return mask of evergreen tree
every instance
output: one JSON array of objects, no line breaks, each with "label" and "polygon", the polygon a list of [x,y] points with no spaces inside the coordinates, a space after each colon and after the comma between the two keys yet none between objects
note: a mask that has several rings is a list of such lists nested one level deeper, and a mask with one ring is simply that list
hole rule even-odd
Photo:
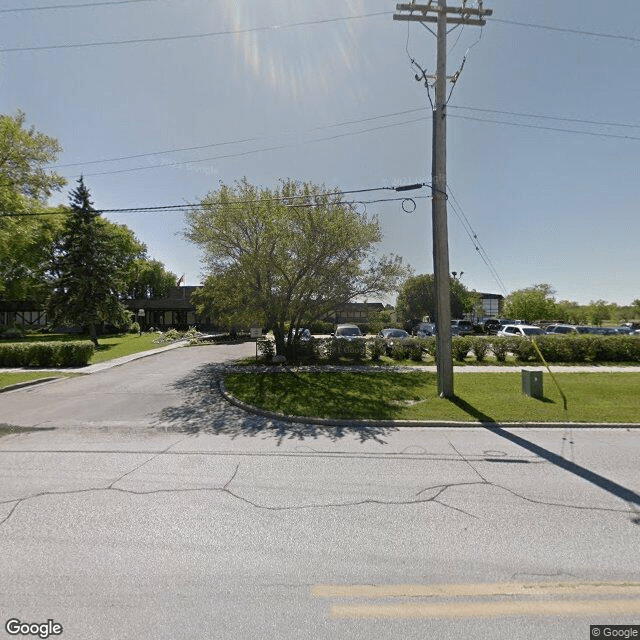
[{"label": "evergreen tree", "polygon": [[78,180],[78,186],[70,195],[71,210],[56,250],[52,268],[53,286],[48,308],[49,319],[54,323],[80,326],[87,331],[94,344],[98,345],[98,329],[104,322],[119,326],[127,325],[130,319],[127,311],[119,300],[119,291],[123,285],[123,273],[126,265],[122,263],[123,257],[115,248],[108,232],[106,223],[94,209],[89,194],[82,177]]}]

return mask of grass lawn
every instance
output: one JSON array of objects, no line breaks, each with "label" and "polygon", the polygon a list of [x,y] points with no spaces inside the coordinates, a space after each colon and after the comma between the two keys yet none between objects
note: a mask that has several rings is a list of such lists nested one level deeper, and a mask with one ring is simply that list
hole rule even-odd
[{"label": "grass lawn", "polygon": [[158,337],[158,333],[143,333],[142,335],[134,334],[123,334],[101,337],[99,339],[99,346],[90,360],[88,364],[94,364],[132,354],[162,347],[167,345],[157,344],[152,341]]},{"label": "grass lawn", "polygon": [[394,372],[370,373],[337,372],[317,373],[301,373],[253,374],[234,373],[227,376],[226,385],[231,393],[248,404],[289,415],[310,416],[343,419],[371,419],[518,422],[640,422],[640,373],[556,373],[555,377],[568,400],[568,410],[565,415],[561,396],[548,374],[544,374],[544,399],[537,400],[521,394],[521,373],[463,373],[455,376],[456,399],[442,399],[437,396],[436,374],[423,372],[398,373]]},{"label": "grass lawn", "polygon": [[0,389],[15,384],[50,377],[70,377],[76,375],[72,373],[62,373],[58,371],[52,371],[42,370],[23,372],[2,372],[0,369]]}]

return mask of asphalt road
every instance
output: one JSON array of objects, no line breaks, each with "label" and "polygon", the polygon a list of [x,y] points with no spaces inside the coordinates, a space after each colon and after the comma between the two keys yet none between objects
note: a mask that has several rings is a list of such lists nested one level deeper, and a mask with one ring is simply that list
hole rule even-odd
[{"label": "asphalt road", "polygon": [[640,430],[552,430],[538,429],[321,427],[270,421],[225,403],[215,383],[225,360],[254,346],[178,349],[97,373],[0,394],[0,423],[38,429],[0,437],[0,633],[13,638],[5,629],[6,620],[63,625],[61,638],[93,639],[330,638],[423,638],[587,639],[590,624],[640,624]]}]

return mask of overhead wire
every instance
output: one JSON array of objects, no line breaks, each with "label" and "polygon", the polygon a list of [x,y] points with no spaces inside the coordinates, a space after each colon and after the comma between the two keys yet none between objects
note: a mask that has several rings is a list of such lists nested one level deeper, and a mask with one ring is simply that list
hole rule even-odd
[{"label": "overhead wire", "polygon": [[[145,165],[130,168],[84,173],[85,177],[90,177],[104,175],[112,175],[165,167],[177,167],[223,159],[242,157],[270,151],[281,150],[295,147],[301,144],[313,144],[371,132],[372,131],[382,130],[398,126],[413,124],[420,121],[428,119],[428,116],[421,117],[402,122],[377,126],[357,131],[349,132],[307,140],[299,143],[290,143],[220,155],[211,157]],[[82,163],[77,163],[78,167]]]},{"label": "overhead wire", "polygon": [[588,131],[538,125],[523,123],[512,122],[504,120],[499,120],[452,114],[449,114],[449,117],[471,121],[505,125],[526,128],[559,132],[564,133],[578,134],[604,138],[630,140],[640,140],[640,136],[633,136],[609,133]]},{"label": "overhead wire", "polygon": [[507,294],[507,290],[501,277],[494,265],[488,253],[485,249],[480,241],[476,232],[470,222],[461,205],[450,186],[447,184],[447,189],[451,197],[449,201],[451,208],[460,221],[465,232],[471,241],[477,253],[485,264],[495,281],[505,294]]},{"label": "overhead wire", "polygon": [[[51,165],[50,168],[55,169],[68,167],[119,161],[186,151],[190,151],[229,145],[234,144],[239,144],[277,138],[284,136],[297,134],[294,132],[283,132],[277,135],[265,136],[256,136],[229,141],[213,143],[188,147],[183,147],[116,157],[93,160]],[[313,127],[307,131],[317,131],[373,121],[385,118],[406,115],[417,112],[424,111],[424,107],[409,109],[391,113],[373,116]]]},{"label": "overhead wire", "polygon": [[521,22],[491,17],[486,19],[489,22],[494,22],[530,28],[560,32],[570,33],[572,34],[611,39],[617,39],[634,42],[640,42],[640,38],[638,37],[629,36],[599,32],[560,27],[556,27],[532,23]]},{"label": "overhead wire", "polygon": [[119,5],[133,4],[137,3],[157,1],[158,0],[104,0],[99,2],[81,3],[65,4],[34,7],[24,7],[0,9],[0,14],[7,13],[30,12],[65,9],[91,8],[100,6]]},{"label": "overhead wire", "polygon": [[129,44],[142,44],[193,39],[198,39],[270,31],[278,31],[295,28],[369,18],[392,14],[392,12],[384,11],[356,15],[303,21],[280,25],[272,25],[239,29],[231,29],[214,32],[195,34],[185,34],[173,36],[161,36],[146,38],[137,38],[133,39],[51,45],[24,47],[12,47],[0,49],[0,53],[30,52],[93,47],[131,45]]},{"label": "overhead wire", "polygon": [[[359,189],[339,190],[324,192],[317,194],[302,194],[290,196],[275,196],[271,198],[260,198],[260,202],[281,202],[287,205],[290,201],[307,200],[317,197],[327,197],[351,195],[388,191],[403,192],[420,189],[424,187],[431,187],[430,183],[416,183],[408,185],[386,186],[371,187]],[[99,214],[146,213],[166,213],[187,211],[207,205],[214,205],[223,204],[222,200],[193,203],[173,204],[142,207],[112,208],[95,208],[94,211]],[[0,212],[0,217],[19,217],[65,215],[67,211],[59,208],[45,211],[15,212]],[[366,204],[401,201],[421,197],[419,196],[401,196],[394,198],[363,200],[354,200],[350,202]],[[241,205],[256,202],[256,199],[241,199],[229,201],[224,204]],[[295,206],[322,206],[322,204],[301,202]],[[341,201],[340,204],[349,204],[349,201]]]}]

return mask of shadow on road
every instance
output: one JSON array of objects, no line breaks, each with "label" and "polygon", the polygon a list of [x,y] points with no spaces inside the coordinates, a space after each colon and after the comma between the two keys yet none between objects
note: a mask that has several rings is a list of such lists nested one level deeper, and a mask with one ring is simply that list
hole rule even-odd
[{"label": "shadow on road", "polygon": [[635,492],[565,458],[508,431],[498,425],[494,419],[480,411],[462,399],[456,397],[451,401],[468,414],[481,422],[483,427],[489,431],[529,451],[555,465],[589,482],[615,496],[627,502],[638,515],[631,520],[636,524],[640,524],[640,513],[637,508],[640,504],[640,496]]},{"label": "shadow on road", "polygon": [[384,427],[353,425],[341,425],[327,426],[277,420],[247,412],[227,402],[219,391],[219,382],[227,369],[223,364],[207,364],[195,370],[172,385],[175,390],[181,391],[184,395],[184,402],[178,406],[165,408],[157,415],[157,425],[168,426],[176,431],[193,434],[204,433],[226,435],[232,437],[254,437],[273,438],[281,442],[285,440],[301,440],[312,438],[325,437],[335,441],[347,436],[358,438],[361,442],[372,441],[385,444],[384,436],[398,429]]},{"label": "shadow on road", "polygon": [[496,425],[484,425],[487,430],[527,450],[561,468],[587,481],[632,505],[640,505],[640,496],[632,490],[625,487],[540,446],[524,438],[509,432]]}]

